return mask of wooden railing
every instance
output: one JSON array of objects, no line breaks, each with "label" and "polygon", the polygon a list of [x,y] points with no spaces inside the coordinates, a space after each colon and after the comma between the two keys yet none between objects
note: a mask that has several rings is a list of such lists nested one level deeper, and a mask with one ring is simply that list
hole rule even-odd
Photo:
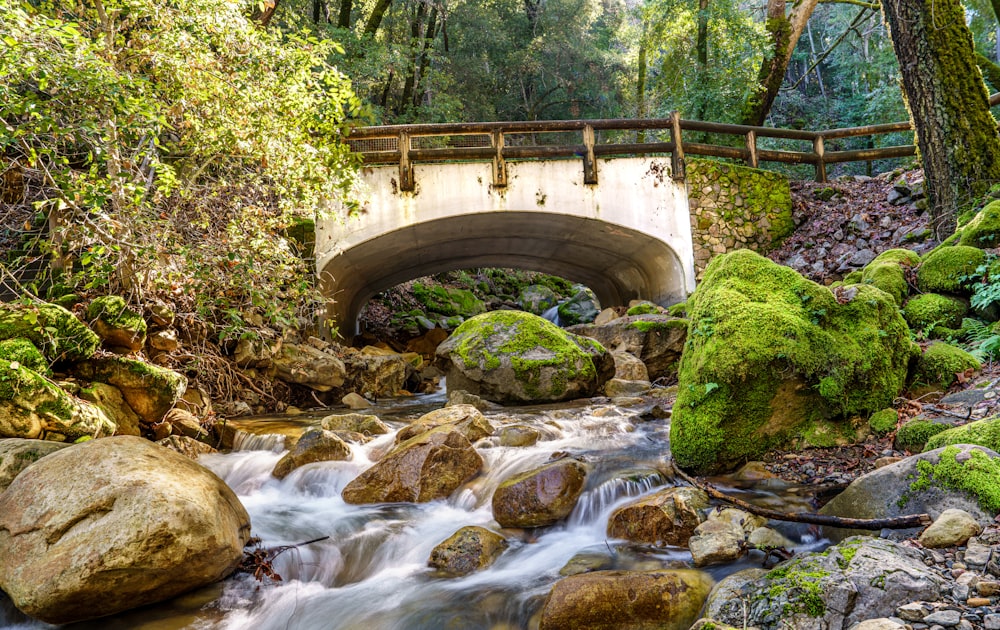
[{"label": "wooden railing", "polygon": [[[598,180],[596,157],[670,154],[673,179],[683,180],[685,176],[684,158],[687,154],[726,158],[742,161],[755,169],[762,162],[814,165],[816,181],[827,181],[827,165],[906,157],[917,154],[913,144],[874,148],[827,151],[828,140],[875,136],[912,130],[910,122],[903,122],[819,131],[809,131],[685,120],[674,113],[668,118],[420,124],[354,128],[347,137],[352,149],[362,155],[364,164],[399,164],[399,190],[414,191],[413,164],[417,162],[492,161],[494,187],[507,186],[507,160],[582,158],[585,184],[596,184]],[[758,147],[760,137],[811,142],[811,150],[801,151],[766,149]],[[742,137],[729,144],[685,141],[682,132]],[[990,97],[990,106],[1000,104],[1000,93]]]}]

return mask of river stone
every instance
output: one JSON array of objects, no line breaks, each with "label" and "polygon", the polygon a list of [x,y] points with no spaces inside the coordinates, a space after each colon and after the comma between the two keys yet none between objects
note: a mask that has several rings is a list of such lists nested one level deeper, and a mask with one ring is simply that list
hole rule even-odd
[{"label": "river stone", "polygon": [[904,630],[904,625],[887,617],[875,619],[871,619],[860,622],[850,627],[849,630]]},{"label": "river stone", "polygon": [[87,307],[86,315],[91,327],[101,339],[105,347],[114,349],[119,348],[132,352],[141,350],[146,340],[147,326],[141,315],[128,307],[123,298],[111,295],[95,298]]},{"label": "river stone", "polygon": [[[960,490],[950,489],[934,483],[919,491],[911,491],[911,486],[919,475],[918,466],[920,462],[926,462],[933,466],[940,463],[942,453],[948,448],[958,449],[959,457],[967,455],[973,449],[981,451],[992,458],[998,457],[997,453],[984,447],[963,445],[942,448],[908,457],[898,462],[875,470],[855,479],[847,488],[819,510],[821,514],[850,518],[889,518],[912,514],[926,513],[934,520],[949,508],[960,509],[968,513],[983,526],[989,524],[995,515],[982,509],[974,497]],[[878,532],[824,527],[824,535],[835,541],[854,535],[878,535]],[[901,540],[918,535],[920,528],[883,530],[881,536],[897,540]]]},{"label": "river stone", "polygon": [[605,383],[604,390],[605,395],[611,398],[620,398],[638,395],[648,391],[652,385],[647,381],[630,381],[614,378],[609,380]]},{"label": "river stone", "polygon": [[342,499],[349,504],[363,504],[387,502],[426,502],[447,497],[456,489],[479,472],[483,464],[482,458],[463,434],[451,426],[445,425],[414,437],[398,445],[379,461],[345,486],[342,492]]},{"label": "river stone", "polygon": [[745,551],[746,532],[737,524],[725,519],[710,519],[700,524],[695,530],[688,542],[688,547],[692,555],[694,566],[699,567],[735,561],[741,557]]},{"label": "river stone", "polygon": [[649,375],[645,364],[638,358],[629,352],[623,351],[613,351],[612,354],[615,364],[615,374],[614,378],[629,381],[649,381]]},{"label": "river stone", "polygon": [[306,344],[293,344],[287,343],[282,345],[279,353],[273,358],[272,362],[278,378],[286,383],[302,385],[321,392],[326,392],[343,385],[347,376],[346,368],[344,362],[336,356]]},{"label": "river stone", "polygon": [[493,311],[472,318],[462,324],[437,350],[437,356],[446,370],[448,390],[462,389],[491,401],[503,404],[521,404],[555,402],[596,395],[605,382],[613,375],[614,363],[609,353],[599,344],[589,339],[568,333],[540,317],[520,311]]},{"label": "river stone", "polygon": [[0,494],[4,491],[22,470],[39,459],[69,446],[64,443],[33,439],[7,438],[0,440]]},{"label": "river stone", "polygon": [[331,431],[315,428],[307,431],[300,436],[291,448],[276,464],[272,471],[272,475],[278,479],[283,479],[294,470],[302,466],[313,463],[327,461],[346,461],[352,459],[352,453],[348,444]]},{"label": "river stone", "polygon": [[570,332],[597,340],[605,348],[614,349],[616,353],[626,352],[640,359],[645,366],[647,373],[645,380],[652,380],[676,373],[687,336],[688,320],[659,314],[648,314],[621,317],[602,325],[595,324],[585,324],[569,327]]},{"label": "river stone", "polygon": [[427,413],[399,431],[396,436],[396,442],[400,443],[439,426],[450,425],[460,432],[472,443],[482,438],[492,435],[495,428],[475,406],[466,404],[459,404],[438,409]]},{"label": "river stone", "polygon": [[109,384],[118,388],[129,406],[144,422],[152,424],[160,421],[164,416],[184,394],[187,386],[187,379],[182,375],[171,370],[124,357],[96,357],[90,360],[76,364],[73,369],[77,375],[85,379]]},{"label": "river stone", "polygon": [[460,529],[432,550],[429,560],[430,566],[449,576],[463,576],[486,568],[493,564],[508,546],[506,539],[501,535],[484,528],[475,526],[468,526]]},{"label": "river stone", "polygon": [[763,577],[744,583],[737,593],[720,604],[709,602],[715,620],[739,627],[753,626],[766,630],[775,630],[788,628],[844,630],[861,621],[894,615],[898,607],[914,601],[938,602],[946,582],[933,568],[925,566],[920,551],[885,539],[855,536],[821,553],[805,553],[778,565]]},{"label": "river stone", "polygon": [[687,630],[697,618],[702,605],[712,586],[712,578],[701,571],[689,570],[654,570],[650,571],[599,571],[569,576],[555,583],[542,608],[539,630],[560,630],[572,628],[585,628],[589,630]]},{"label": "river stone", "polygon": [[727,576],[714,586],[708,596],[703,613],[704,617],[711,619],[718,619],[721,607],[728,602],[738,599],[744,586],[766,575],[767,570],[759,568],[747,568]]},{"label": "river stone", "polygon": [[518,303],[522,310],[529,312],[536,315],[541,315],[547,310],[557,304],[558,299],[554,291],[550,288],[543,285],[534,284],[523,287],[520,292],[518,298]]},{"label": "river stone", "polygon": [[185,457],[135,436],[118,436],[78,444],[45,457],[23,471],[0,497],[0,585],[21,611],[45,622],[59,624],[99,617],[164,600],[228,576],[239,563],[250,534],[250,519],[234,493],[213,473]]},{"label": "river stone", "polygon": [[501,482],[494,493],[492,500],[493,516],[502,527],[539,527],[553,524],[567,517],[572,511],[583,489],[587,473],[586,465],[577,460],[567,457],[514,476]]},{"label": "river stone", "polygon": [[374,399],[396,396],[404,387],[408,377],[415,369],[402,354],[393,352],[374,354],[372,349],[366,348],[360,352],[353,349],[345,349],[344,362],[346,371],[345,388],[360,392]]},{"label": "river stone", "polygon": [[663,545],[686,546],[695,529],[701,522],[700,510],[707,509],[709,505],[707,494],[700,489],[689,487],[671,487],[629,503],[615,510],[610,517],[607,528],[608,536],[638,542]]},{"label": "river stone", "polygon": [[359,410],[371,408],[373,404],[356,392],[350,392],[341,398],[341,403],[353,410]]},{"label": "river stone", "polygon": [[525,425],[512,425],[503,427],[499,431],[499,440],[500,446],[513,447],[533,446],[542,436],[541,432],[536,428]]},{"label": "river stone", "polygon": [[156,442],[159,445],[174,451],[193,460],[197,460],[201,455],[208,454],[217,453],[218,451],[210,445],[187,436],[179,435],[171,435]]},{"label": "river stone", "polygon": [[591,290],[585,288],[580,290],[569,299],[559,304],[557,311],[560,323],[566,326],[591,322],[595,319],[601,309],[599,302]]},{"label": "river stone", "polygon": [[970,538],[982,532],[983,526],[978,523],[975,518],[963,510],[955,509],[947,509],[942,512],[927,529],[922,532],[918,541],[926,548],[943,548],[965,544]]},{"label": "river stone", "polygon": [[358,433],[368,436],[383,435],[388,433],[392,430],[375,415],[355,413],[325,416],[321,421],[322,428],[332,431],[346,431]]},{"label": "river stone", "polygon": [[140,418],[126,402],[120,390],[112,385],[95,382],[80,390],[79,397],[100,407],[112,421],[116,425],[115,434],[140,436]]},{"label": "river stone", "polygon": [[74,441],[82,437],[102,437],[112,435],[116,428],[114,423],[100,407],[72,396],[41,375],[14,362],[0,360],[0,437],[41,439],[59,442]]}]

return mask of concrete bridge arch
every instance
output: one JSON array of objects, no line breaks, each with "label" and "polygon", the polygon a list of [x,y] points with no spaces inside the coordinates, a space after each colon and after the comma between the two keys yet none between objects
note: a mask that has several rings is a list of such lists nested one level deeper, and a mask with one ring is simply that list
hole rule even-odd
[{"label": "concrete bridge arch", "polygon": [[600,184],[586,184],[579,160],[544,160],[507,163],[507,186],[494,187],[490,163],[415,164],[413,192],[400,191],[397,166],[363,168],[362,179],[369,195],[361,211],[347,218],[335,207],[328,218],[317,221],[317,268],[324,293],[332,299],[328,314],[348,339],[357,332],[357,317],[368,300],[377,293],[414,278],[450,270],[479,267],[513,267],[554,274],[591,287],[604,306],[622,305],[633,299],[646,299],[665,306],[682,300],[694,289],[695,273],[687,195],[684,184],[669,177],[669,160],[643,157],[597,160]]}]

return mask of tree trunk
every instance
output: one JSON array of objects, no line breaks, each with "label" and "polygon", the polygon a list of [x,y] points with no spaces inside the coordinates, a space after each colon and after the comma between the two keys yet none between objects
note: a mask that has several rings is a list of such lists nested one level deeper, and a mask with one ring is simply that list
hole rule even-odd
[{"label": "tree trunk", "polygon": [[351,20],[351,13],[353,8],[353,4],[352,0],[341,0],[341,4],[338,19],[338,27],[346,29],[350,28]]},{"label": "tree trunk", "polygon": [[786,0],[768,0],[766,28],[770,35],[772,47],[769,56],[764,61],[759,72],[757,92],[746,103],[742,123],[757,126],[763,125],[780,88],[796,45],[803,32],[807,22],[819,0],[802,0],[794,4],[790,14],[785,16]]},{"label": "tree trunk", "polygon": [[699,0],[699,7],[697,18],[696,51],[697,73],[697,80],[700,85],[696,111],[692,113],[695,120],[704,120],[706,108],[709,95],[705,85],[707,81],[708,49],[708,14],[709,0]]},{"label": "tree trunk", "polygon": [[364,31],[365,35],[374,36],[378,30],[385,14],[391,3],[391,0],[378,0],[378,1],[365,25]]},{"label": "tree trunk", "polygon": [[329,5],[327,0],[313,0],[313,6],[312,17],[314,23],[318,23],[321,21],[326,22],[330,22],[330,12]]},{"label": "tree trunk", "polygon": [[958,0],[883,0],[882,6],[900,68],[903,86],[925,172],[925,183],[931,210],[932,226],[938,239],[945,239],[955,230],[957,210],[1000,180],[1000,137],[997,133],[996,122],[989,111],[988,94],[975,61],[973,41],[965,22],[964,9]]}]

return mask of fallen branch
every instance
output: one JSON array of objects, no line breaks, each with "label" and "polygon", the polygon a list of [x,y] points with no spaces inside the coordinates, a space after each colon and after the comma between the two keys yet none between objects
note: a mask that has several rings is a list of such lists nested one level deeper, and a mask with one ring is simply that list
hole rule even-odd
[{"label": "fallen branch", "polygon": [[953,417],[964,420],[968,420],[971,419],[972,410],[971,405],[966,414],[961,414],[929,404],[924,404],[922,409],[937,413]]},{"label": "fallen branch", "polygon": [[282,577],[274,571],[272,563],[276,557],[285,551],[329,539],[329,535],[300,543],[269,548],[262,547],[260,538],[254,537],[248,543],[247,548],[253,546],[252,550],[244,549],[244,557],[236,571],[251,574],[258,581],[263,581],[264,576],[274,581],[282,581]]},{"label": "fallen branch", "polygon": [[703,490],[711,497],[734,505],[747,512],[770,519],[788,522],[795,522],[853,529],[878,530],[885,529],[902,529],[929,526],[933,521],[928,514],[915,514],[891,518],[875,519],[864,519],[848,518],[812,513],[785,513],[757,506],[737,498],[731,497],[704,482],[700,483],[682,471],[671,458],[670,463],[676,475],[693,486]]}]

